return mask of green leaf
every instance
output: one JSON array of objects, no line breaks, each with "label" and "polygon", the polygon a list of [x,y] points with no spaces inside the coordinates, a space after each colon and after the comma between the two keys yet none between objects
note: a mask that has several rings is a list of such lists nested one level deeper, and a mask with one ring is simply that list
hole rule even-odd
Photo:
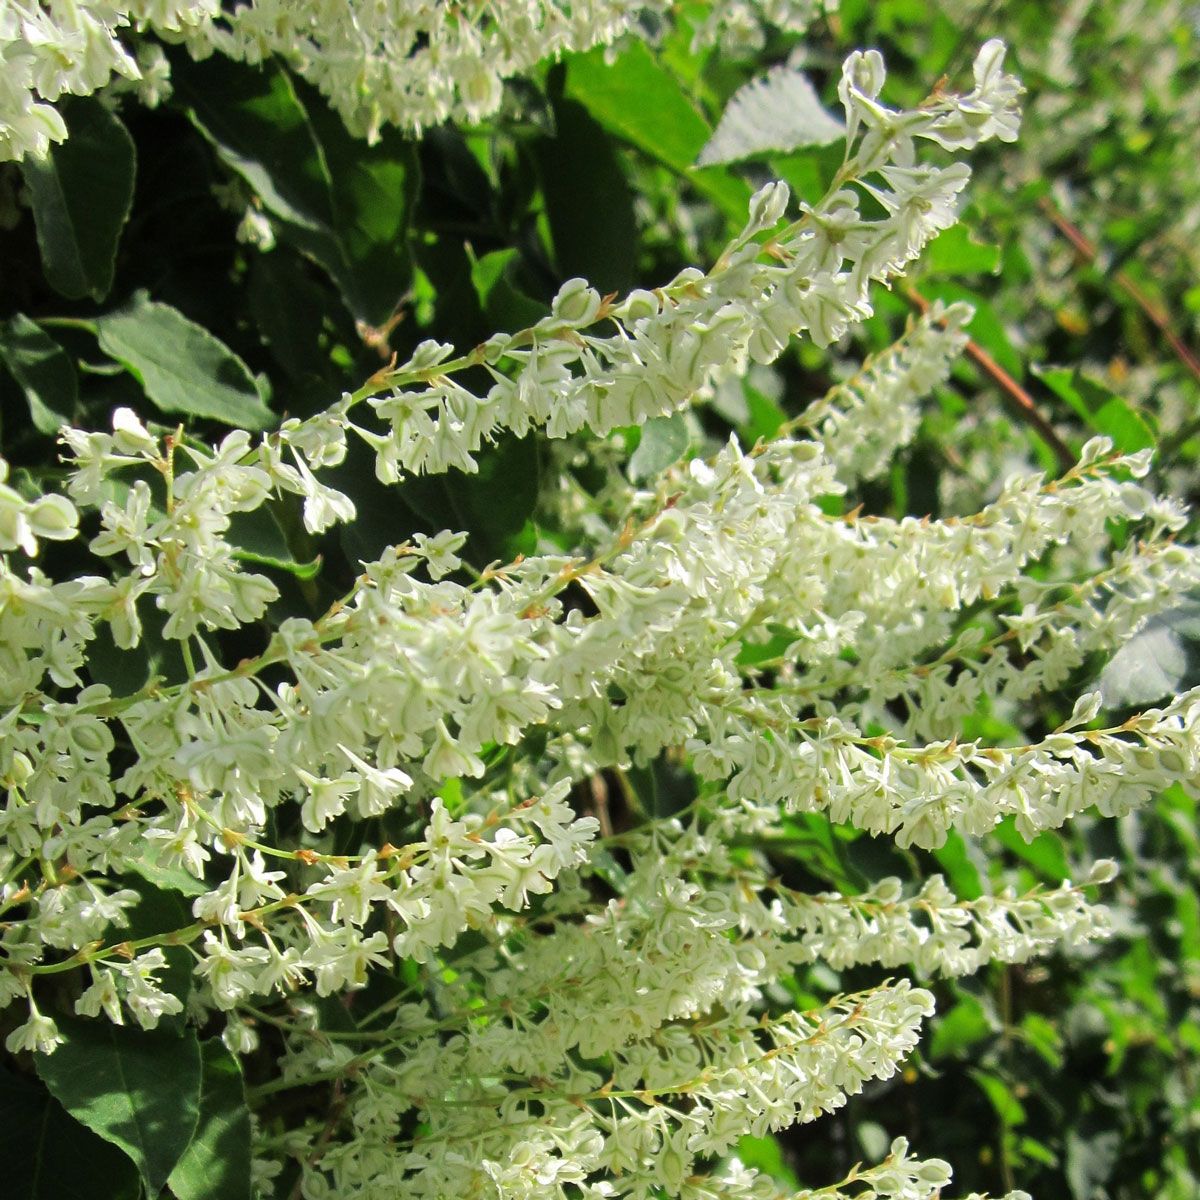
[{"label": "green leaf", "polygon": [[750,194],[747,183],[717,167],[693,167],[712,130],[676,80],[653,56],[643,42],[635,42],[610,64],[605,61],[607,50],[602,47],[585,54],[568,57],[565,94],[583,104],[595,119],[651,157],[684,176],[739,224],[745,221]]},{"label": "green leaf", "polygon": [[536,142],[535,152],[555,258],[561,277],[583,277],[602,292],[626,292],[634,282],[638,235],[633,198],[613,142],[582,104],[565,98],[554,103],[556,135]]},{"label": "green leaf", "polygon": [[160,889],[178,892],[188,896],[197,896],[203,894],[209,890],[205,883],[180,867],[168,867],[162,866],[143,855],[137,860],[130,863],[130,868],[148,882]]},{"label": "green leaf", "polygon": [[1028,1013],[1022,1020],[1019,1028],[1023,1041],[1053,1070],[1059,1070],[1063,1065],[1062,1039],[1057,1027],[1050,1021],[1038,1013]]},{"label": "green leaf", "polygon": [[128,305],[96,321],[101,350],[127,368],[141,383],[148,398],[163,412],[212,419],[234,427],[255,430],[268,427],[276,419],[263,401],[257,385],[246,365],[220,340],[169,305],[151,301],[141,292]]},{"label": "green leaf", "polygon": [[959,223],[943,231],[925,249],[921,262],[924,272],[931,275],[958,276],[982,274],[994,274],[1000,268],[1001,250],[998,245],[979,242],[973,237],[969,227]]},{"label": "green leaf", "polygon": [[227,166],[243,178],[260,198],[284,238],[323,268],[335,282],[353,316],[375,326],[386,321],[407,289],[412,275],[407,243],[409,218],[419,176],[414,149],[396,130],[387,129],[373,146],[351,136],[339,118],[316,92],[293,80],[282,67],[271,62],[254,68],[217,55],[198,64],[180,56],[173,60],[172,80],[178,100]]},{"label": "green leaf", "polygon": [[22,314],[17,314],[0,326],[0,358],[24,392],[33,425],[42,434],[56,434],[60,426],[73,420],[78,400],[77,376],[73,363],[61,346],[36,323]]},{"label": "green leaf", "polygon": [[460,526],[471,534],[468,548],[481,554],[485,562],[499,557],[507,561],[520,552],[528,553],[534,548],[528,526],[537,501],[540,464],[536,439],[505,436],[477,455],[478,469],[476,474],[450,473],[442,482]]},{"label": "green leaf", "polygon": [[1050,1148],[1043,1143],[1033,1138],[1026,1136],[1021,1138],[1018,1147],[1022,1155],[1039,1163],[1052,1167],[1058,1164],[1058,1156]]},{"label": "green leaf", "polygon": [[1006,1126],[1016,1126],[1022,1124],[1026,1118],[1025,1109],[1007,1084],[996,1074],[979,1069],[973,1069],[968,1072],[987,1097],[1001,1122]]},{"label": "green leaf", "polygon": [[69,298],[102,300],[112,286],[118,242],[132,203],[136,165],[134,142],[120,119],[97,98],[70,98],[59,106],[70,136],[43,160],[26,159],[21,169],[30,197],[37,233],[38,245],[47,280],[56,291]]},{"label": "green leaf", "polygon": [[1060,883],[1069,877],[1070,871],[1061,837],[1052,831],[1045,831],[1039,834],[1031,841],[1027,842],[1016,829],[1013,817],[1007,817],[993,830],[993,835],[1000,844],[1027,863],[1046,879],[1056,884]]},{"label": "green leaf", "polygon": [[746,1166],[762,1172],[783,1183],[792,1191],[799,1186],[796,1175],[784,1157],[782,1149],[777,1138],[769,1134],[761,1137],[745,1135],[739,1139],[736,1146],[738,1159]]},{"label": "green leaf", "polygon": [[1131,453],[1155,446],[1155,437],[1145,419],[1125,400],[1102,385],[1082,375],[1078,369],[1064,368],[1039,368],[1035,366],[1033,370],[1051,390],[1068,404],[1091,429],[1112,439],[1115,449],[1122,453]]},{"label": "green leaf", "polygon": [[250,1200],[251,1144],[250,1115],[246,1103],[241,1070],[238,1060],[216,1038],[201,1044],[203,1070],[199,1115],[195,1135],[168,1178],[168,1185],[178,1200]]},{"label": "green leaf", "polygon": [[786,414],[776,402],[746,381],[743,386],[748,415],[748,419],[739,431],[744,445],[753,446],[759,439],[768,440],[774,437],[786,420]]},{"label": "green leaf", "polygon": [[[567,58],[566,94],[580,101],[601,123],[610,128],[659,161],[681,172],[691,166],[710,135],[710,126],[685,95],[671,74],[656,62],[645,45],[637,41],[611,63],[606,63],[604,48]],[[630,103],[631,97],[637,97],[637,103]]]},{"label": "green leaf", "polygon": [[228,537],[235,559],[284,571],[301,580],[313,579],[319,571],[323,559],[318,555],[309,561],[299,562],[292,553],[285,534],[278,521],[274,503],[250,512],[235,514],[231,522]]},{"label": "green leaf", "polygon": [[655,477],[678,460],[688,449],[690,438],[684,417],[678,412],[667,417],[650,419],[642,428],[640,440],[629,461],[628,473],[632,482],[639,483]]},{"label": "green leaf", "polygon": [[982,857],[974,843],[968,842],[957,830],[949,829],[944,844],[933,851],[934,857],[946,875],[952,889],[960,900],[973,900],[979,898],[984,891],[981,873]]},{"label": "green leaf", "polygon": [[957,1003],[936,1022],[929,1046],[930,1058],[943,1058],[969,1049],[994,1034],[994,1026],[977,998],[965,993]]},{"label": "green leaf", "polygon": [[825,194],[842,163],[842,148],[837,146],[821,148],[812,147],[786,155],[772,155],[767,165],[772,176],[788,184],[796,200],[816,204]]},{"label": "green leaf", "polygon": [[126,1155],[71,1118],[43,1088],[19,1076],[0,1069],[0,1160],[3,1170],[5,1200],[137,1200],[141,1192],[137,1171]]},{"label": "green leaf", "polygon": [[508,248],[489,252],[471,263],[471,279],[481,306],[491,326],[498,331],[514,332],[530,327],[547,314],[549,309],[527,295],[513,282],[512,274],[519,259],[517,249]]},{"label": "green leaf", "polygon": [[201,1081],[201,1056],[198,1042],[190,1030],[182,1036],[167,1032],[118,1027],[103,1019],[91,1021],[60,1018],[58,1026],[67,1039],[53,1054],[36,1058],[37,1071],[53,1095],[76,1120],[124,1151],[134,1163],[149,1192],[156,1196],[190,1141],[197,1127]]}]

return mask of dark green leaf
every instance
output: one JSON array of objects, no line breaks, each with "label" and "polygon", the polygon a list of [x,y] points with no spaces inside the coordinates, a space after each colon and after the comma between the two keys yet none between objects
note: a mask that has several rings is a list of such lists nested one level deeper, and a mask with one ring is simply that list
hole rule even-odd
[{"label": "dark green leaf", "polygon": [[[257,255],[251,260],[247,296],[253,318],[260,336],[290,381],[308,384],[317,400],[326,401],[332,388],[326,379],[331,369],[329,339],[326,334],[326,323],[338,310],[335,294],[306,259],[289,247],[280,245],[270,253]],[[305,415],[294,410],[291,388],[280,387],[280,410],[293,415]]]},{"label": "dark green leaf", "polygon": [[27,159],[21,169],[30,196],[41,257],[47,280],[57,291],[73,300],[87,296],[100,301],[112,286],[117,245],[132,204],[135,172],[135,145],[119,118],[96,97],[70,98],[59,106],[68,128],[68,140],[54,147],[45,160]]},{"label": "dark green leaf", "polygon": [[929,1046],[930,1057],[936,1059],[953,1055],[966,1050],[991,1036],[994,1031],[994,1025],[985,1012],[979,1000],[970,995],[963,995],[956,1005],[937,1020]]},{"label": "dark green leaf", "polygon": [[518,251],[508,248],[491,252],[475,260],[471,266],[471,278],[480,303],[491,327],[498,331],[515,332],[533,325],[548,313],[548,308],[524,294],[513,281],[512,273],[518,260]]},{"label": "dark green leaf", "polygon": [[[194,924],[190,903],[185,897],[196,893],[191,887],[199,882],[185,872],[153,867],[147,864],[148,870],[136,870],[135,876],[124,882],[142,898],[127,912],[127,925],[109,934],[112,941],[124,939],[134,940],[174,933]],[[192,989],[194,960],[186,946],[166,944],[162,948],[168,966],[159,976],[162,989],[176,996],[186,1004]],[[184,1014],[176,1014],[164,1018],[158,1028],[182,1033],[184,1029]],[[191,883],[179,879],[180,874]]]},{"label": "dark green leaf", "polygon": [[22,314],[18,314],[0,326],[0,358],[24,391],[33,425],[40,433],[55,434],[62,424],[73,421],[78,398],[78,385],[74,365],[61,346],[37,324]]},{"label": "dark green leaf", "polygon": [[39,1085],[0,1069],[0,1160],[3,1164],[3,1194],[6,1200],[137,1200],[141,1190],[137,1169],[119,1149],[98,1137],[67,1114],[59,1103]]},{"label": "dark green leaf", "polygon": [[251,1139],[250,1115],[246,1103],[239,1061],[215,1038],[201,1044],[203,1072],[199,1115],[195,1135],[168,1178],[168,1185],[178,1200],[250,1200]]},{"label": "dark green leaf", "polygon": [[560,100],[554,104],[556,136],[539,141],[535,148],[555,258],[561,277],[583,277],[603,293],[627,291],[633,283],[638,238],[632,196],[613,142],[584,106],[573,100]]},{"label": "dark green leaf", "polygon": [[235,514],[227,537],[234,550],[234,555],[239,560],[284,571],[302,580],[312,579],[318,572],[321,565],[320,555],[306,562],[297,561],[292,553],[283,530],[276,519],[274,504],[246,513]]},{"label": "dark green leaf", "polygon": [[328,238],[314,238],[308,251],[331,273],[354,316],[376,326],[391,317],[411,281],[411,261],[407,244],[409,218],[419,179],[415,149],[395,129],[385,128],[373,146],[350,134],[335,111],[313,89],[307,89],[302,96],[330,180],[329,201],[332,214]]},{"label": "dark green leaf", "polygon": [[212,142],[223,161],[252,187],[286,239],[331,275],[353,316],[375,326],[386,321],[407,289],[412,273],[407,244],[409,214],[418,176],[414,150],[395,130],[386,130],[374,146],[351,136],[327,103],[272,62],[256,69],[217,55],[199,64],[177,58],[172,76],[176,92],[196,126]]},{"label": "dark green leaf", "polygon": [[476,455],[480,467],[477,473],[469,475],[456,472],[444,478],[446,492],[463,529],[470,533],[468,548],[482,555],[486,562],[494,558],[511,559],[517,552],[528,552],[533,548],[524,536],[538,496],[539,459],[536,441],[532,436],[520,440],[510,436],[501,438],[494,446]]},{"label": "dark green leaf", "polygon": [[605,62],[607,51],[603,48],[567,59],[566,95],[582,103],[596,120],[656,160],[685,176],[739,224],[745,220],[751,190],[743,181],[717,167],[692,168],[712,130],[672,74],[655,61],[648,47],[636,41],[612,63]]},{"label": "dark green leaf", "polygon": [[138,605],[143,621],[142,637],[138,645],[128,649],[118,646],[111,637],[105,636],[94,638],[89,646],[87,669],[93,681],[109,687],[115,695],[128,695],[138,690],[153,676],[167,677],[177,662],[179,670],[184,666],[176,642],[169,643],[161,636],[166,615],[144,599]]},{"label": "dark green leaf", "polygon": [[807,873],[826,881],[845,894],[853,894],[862,890],[865,882],[863,875],[846,857],[845,849],[834,835],[834,827],[828,818],[821,814],[799,813],[789,817],[784,821],[782,835],[767,842],[773,853],[795,859]]},{"label": "dark green leaf", "polygon": [[256,383],[245,364],[224,343],[168,305],[151,301],[140,292],[129,305],[97,320],[100,348],[139,379],[148,398],[163,412],[210,419],[238,428],[263,429],[276,420],[264,403]]},{"label": "dark green leaf", "polygon": [[108,1020],[60,1019],[59,1026],[67,1040],[52,1054],[36,1058],[38,1071],[52,1094],[74,1118],[106,1140],[119,1147],[132,1159],[151,1194],[156,1196],[190,1141],[197,1126],[201,1080],[201,1059],[198,1041],[190,1031],[182,1037],[168,1031],[149,1031],[112,1025]]}]

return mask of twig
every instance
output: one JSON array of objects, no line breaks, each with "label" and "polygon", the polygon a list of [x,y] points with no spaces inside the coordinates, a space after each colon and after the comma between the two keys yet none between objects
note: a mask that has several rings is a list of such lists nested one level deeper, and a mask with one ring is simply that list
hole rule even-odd
[{"label": "twig", "polygon": [[[1124,269],[1118,269],[1111,277],[1114,283],[1129,296],[1146,317],[1161,333],[1178,359],[1196,379],[1200,382],[1200,361],[1172,329],[1168,316],[1134,281]],[[1080,256],[1093,265],[1097,264],[1099,253],[1097,248],[1053,203],[1047,196],[1039,201],[1041,207],[1061,234],[1070,242]]]},{"label": "twig", "polygon": [[[976,342],[969,339],[965,347],[966,354],[1001,387],[1016,415],[1031,426],[1053,452],[1061,468],[1066,471],[1075,465],[1076,456],[1061,439],[1038,409],[1031,395],[985,350]],[[904,290],[911,304],[923,314],[929,312],[930,302],[909,284]]]}]

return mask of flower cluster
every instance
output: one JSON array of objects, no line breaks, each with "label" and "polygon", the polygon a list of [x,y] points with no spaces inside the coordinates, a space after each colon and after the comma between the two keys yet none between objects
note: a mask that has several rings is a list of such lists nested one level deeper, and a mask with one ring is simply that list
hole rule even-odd
[{"label": "flower cluster", "polygon": [[[461,356],[433,343],[321,413],[254,441],[235,432],[214,448],[156,432],[120,408],[108,433],[65,430],[69,497],[0,491],[0,785],[0,1005],[14,1005],[9,1051],[54,1051],[57,1011],[148,1028],[174,1014],[221,1026],[231,1051],[275,1057],[255,1100],[297,1090],[312,1112],[332,1084],[335,1101],[316,1123],[260,1129],[256,1178],[266,1182],[294,1157],[305,1198],[418,1196],[777,1197],[774,1184],[729,1156],[738,1138],[817,1118],[901,1067],[934,1003],[906,974],[798,1012],[779,1003],[777,982],[810,962],[953,975],[1104,936],[1106,917],[1085,892],[1112,874],[1101,862],[1076,885],[959,899],[939,876],[910,894],[892,877],[856,894],[798,892],[779,881],[766,847],[800,813],[820,813],[910,846],[984,834],[1006,815],[1028,836],[1087,809],[1123,813],[1174,782],[1194,789],[1200,757],[1200,692],[1098,729],[1099,698],[1085,697],[1061,728],[1016,747],[929,737],[984,700],[1000,706],[1058,687],[1087,654],[1111,649],[1197,581],[1197,550],[1174,543],[1184,515],[1141,484],[1148,462],[1096,440],[1062,479],[1013,478],[994,503],[968,518],[894,521],[839,510],[848,488],[909,434],[918,396],[943,377],[962,342],[963,309],[938,310],[777,437],[746,452],[737,443],[660,474],[575,553],[539,553],[475,573],[463,568],[464,534],[416,535],[389,548],[320,616],[278,612],[279,586],[245,565],[230,536],[235,520],[270,503],[293,504],[310,535],[354,519],[353,504],[320,477],[344,460],[351,434],[374,447],[379,478],[474,467],[473,454],[501,430],[585,440],[689,406],[728,373],[776,358],[799,330],[824,345],[869,311],[869,286],[893,278],[953,216],[967,168],[918,161],[917,139],[953,153],[1014,132],[1016,87],[994,42],[977,57],[973,90],[898,112],[883,105],[880,56],[851,55],[842,80],[850,144],[831,193],[786,223],[787,188],[768,184],[716,266],[612,302],[574,279],[543,322]],[[612,829],[605,792],[665,755],[690,767],[695,794],[672,815]],[[950,1172],[896,1144],[886,1161],[811,1196],[935,1200]],[[100,637],[123,649],[170,648],[184,670],[122,694],[88,674]],[[186,896],[191,919],[142,937],[124,936],[147,878]],[[78,539],[82,512],[97,573],[57,582],[31,564],[41,539]],[[227,630],[258,638],[258,652],[227,662]],[[479,397],[453,377],[483,367],[495,383]],[[900,415],[868,436],[859,428],[890,407]]]},{"label": "flower cluster", "polygon": [[788,430],[820,439],[827,457],[835,463],[839,480],[847,485],[877,477],[888,465],[898,449],[911,443],[919,425],[920,403],[938,384],[944,382],[967,341],[965,330],[974,313],[964,302],[945,306],[938,302],[890,349],[872,358],[789,425]]},{"label": "flower cluster", "polygon": [[[66,138],[66,127],[54,104],[61,96],[91,94],[115,78],[133,84],[153,103],[169,92],[169,66],[157,42],[129,40],[127,34],[150,32],[169,42],[185,42],[195,55],[217,52],[256,63],[276,54],[324,93],[355,133],[374,139],[385,124],[416,132],[449,119],[477,123],[501,108],[505,80],[530,72],[538,63],[645,31],[648,19],[670,20],[674,6],[669,0],[594,0],[586,5],[555,0],[473,0],[469,3],[433,4],[418,0],[392,0],[383,4],[346,0],[314,6],[269,0],[246,0],[225,8],[216,0],[149,0],[115,3],[110,0],[11,0],[0,16],[0,160],[44,156],[51,144]],[[761,45],[765,25],[799,33],[824,5],[817,0],[741,0],[716,7],[694,29],[697,44],[719,43],[727,50]]]},{"label": "flower cluster", "polygon": [[112,0],[10,0],[0,11],[0,161],[44,156],[51,144],[66,139],[67,127],[53,103],[66,96],[92,94],[115,77],[132,80],[162,72],[161,50],[142,59],[122,39],[122,31],[150,29],[171,42],[200,37],[220,10],[219,0],[137,0],[113,4]]},{"label": "flower cluster", "polygon": [[[450,6],[398,0],[383,5],[343,0],[316,9],[272,0],[243,1],[212,29],[212,44],[218,51],[253,62],[278,53],[302,76],[320,88],[354,131],[372,138],[385,124],[415,131],[448,120],[478,122],[501,108],[504,82],[562,54],[610,44],[652,19],[671,20],[675,6],[668,0],[604,0],[580,5],[559,0],[488,0]],[[822,5],[815,0],[737,0],[735,4],[716,6],[694,29],[697,44],[721,43],[726,49],[760,45],[765,24],[795,32],[802,31]]]},{"label": "flower cluster", "polygon": [[[426,341],[410,360],[381,377],[369,403],[388,428],[382,433],[355,427],[376,449],[379,478],[392,483],[405,474],[474,468],[474,452],[504,429],[522,436],[533,427],[559,438],[587,429],[597,435],[679,410],[723,376],[778,358],[792,336],[803,333],[825,347],[871,313],[870,287],[899,275],[934,235],[955,222],[959,195],[970,176],[965,164],[913,164],[918,138],[948,149],[968,149],[991,137],[1015,137],[1018,85],[1002,71],[1003,48],[990,42],[974,62],[975,88],[965,95],[941,94],[915,110],[893,111],[877,99],[886,75],[878,53],[852,55],[845,65],[841,92],[850,132],[846,160],[828,194],[794,221],[783,224],[789,196],[786,184],[771,183],[754,195],[749,221],[706,274],[690,267],[661,289],[635,291],[617,303],[604,299],[582,279],[569,280],[558,293],[549,316],[527,331],[496,336],[465,357],[452,358],[452,346]],[[456,381],[454,375],[477,365],[489,369],[496,383],[481,397]],[[953,332],[941,338],[927,324],[914,354],[939,356],[935,343],[953,344]],[[601,321],[613,324],[616,333],[600,335],[593,328]],[[869,200],[883,216],[869,216],[863,209]]]}]

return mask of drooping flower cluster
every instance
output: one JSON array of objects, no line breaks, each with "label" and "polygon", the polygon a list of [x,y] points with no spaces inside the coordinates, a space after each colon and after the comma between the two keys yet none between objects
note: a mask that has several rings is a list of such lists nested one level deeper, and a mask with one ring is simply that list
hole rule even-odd
[{"label": "drooping flower cluster", "polygon": [[[0,1003],[22,1009],[7,1049],[53,1052],[67,975],[78,1015],[148,1028],[185,1009],[192,1020],[222,1023],[229,1048],[277,1055],[255,1099],[334,1086],[337,1100],[316,1124],[261,1130],[259,1180],[294,1156],[305,1197],[579,1196],[777,1197],[775,1184],[727,1155],[739,1137],[814,1119],[901,1067],[933,1006],[932,994],[904,976],[798,1013],[779,1003],[772,985],[807,962],[957,974],[1104,935],[1107,919],[1083,891],[1111,876],[1101,862],[1079,884],[960,900],[938,876],[913,893],[891,877],[856,895],[799,893],[780,882],[764,844],[798,813],[821,813],[907,845],[938,846],[952,829],[979,836],[1008,814],[1029,834],[1090,808],[1122,813],[1175,781],[1194,788],[1200,751],[1200,693],[1096,730],[1098,699],[1085,698],[1062,728],[1016,748],[946,740],[941,731],[984,699],[1001,705],[1058,687],[1089,652],[1110,650],[1197,580],[1198,552],[1172,541],[1183,514],[1137,482],[1148,465],[1097,440],[1063,479],[1012,479],[994,504],[964,519],[887,521],[835,510],[854,479],[877,469],[883,446],[862,434],[863,413],[899,407],[891,443],[907,438],[915,399],[943,376],[962,341],[962,310],[937,310],[777,439],[746,452],[736,442],[650,481],[578,554],[536,554],[468,577],[454,531],[403,540],[374,561],[324,614],[271,620],[277,585],[244,565],[229,537],[237,516],[297,496],[310,533],[354,519],[353,505],[320,478],[357,434],[375,448],[380,478],[461,467],[499,430],[592,438],[689,406],[726,373],[775,358],[798,330],[825,344],[869,311],[869,285],[894,277],[953,216],[967,168],[918,162],[915,138],[952,151],[1015,133],[1015,88],[994,42],[976,60],[974,90],[901,112],[883,106],[880,56],[852,55],[841,84],[851,144],[830,195],[785,225],[786,188],[772,184],[755,195],[749,223],[712,268],[612,303],[572,280],[541,323],[462,356],[432,344],[311,420],[290,420],[258,443],[236,432],[214,448],[156,434],[123,408],[108,433],[65,430],[71,498],[0,492],[0,629],[6,662],[0,676]],[[611,830],[603,792],[666,753],[691,766],[695,795],[673,815]],[[816,1194],[934,1200],[949,1180],[946,1163],[914,1160],[899,1141],[886,1161]],[[124,649],[158,642],[179,651],[186,677],[117,695],[87,671],[99,637]],[[165,932],[123,941],[140,874],[187,895],[191,920]],[[83,509],[98,573],[57,582],[31,564],[40,540],[77,538]],[[219,635],[269,624],[258,653],[227,663]],[[452,378],[470,365],[487,367],[495,386],[479,397]],[[194,969],[168,982],[173,952]]]},{"label": "drooping flower cluster", "polygon": [[[585,5],[557,0],[472,0],[468,3],[429,3],[425,0],[390,0],[385,4],[351,0],[312,5],[266,0],[247,0],[225,7],[216,0],[147,0],[117,3],[112,0],[10,0],[0,15],[0,160],[42,156],[68,133],[54,102],[66,95],[89,95],[116,77],[138,85],[148,100],[155,101],[169,91],[169,66],[158,43],[128,37],[150,31],[167,42],[184,42],[198,56],[216,51],[253,63],[277,55],[323,92],[355,133],[374,138],[386,124],[414,132],[450,119],[477,123],[501,108],[504,82],[564,53],[610,44],[622,36],[648,32],[649,22],[673,20],[672,0],[593,0]],[[761,45],[764,25],[801,32],[817,11],[835,4],[818,0],[737,0],[715,7],[694,29],[697,44],[720,43],[726,50]]]},{"label": "drooping flower cluster", "polygon": [[861,369],[811,406],[787,428],[820,438],[827,456],[836,464],[838,479],[847,484],[876,478],[891,461],[898,449],[911,443],[919,425],[920,403],[944,380],[967,341],[964,329],[974,315],[970,307],[962,302],[945,307],[938,303],[895,345],[864,363]]},{"label": "drooping flower cluster", "polygon": [[116,76],[131,81],[161,73],[163,63],[161,49],[149,48],[141,55],[122,40],[122,31],[149,29],[171,41],[201,38],[221,8],[219,0],[139,0],[117,3],[107,0],[8,0],[0,10],[0,161],[44,156],[51,144],[65,139],[68,130],[54,103],[64,96],[92,94]]},{"label": "drooping flower cluster", "polygon": [[[985,139],[1015,137],[1018,85],[1002,71],[1003,49],[990,42],[975,61],[975,88],[967,95],[941,94],[917,110],[895,111],[879,102],[885,72],[878,52],[851,55],[840,87],[849,127],[848,155],[829,193],[794,222],[782,224],[790,194],[784,183],[769,184],[754,196],[749,221],[707,274],[690,267],[662,289],[635,291],[618,303],[607,302],[583,280],[568,280],[555,299],[550,315],[527,331],[494,337],[469,355],[451,359],[452,346],[423,342],[412,359],[381,379],[375,392],[349,398],[348,408],[365,396],[388,427],[381,435],[358,429],[376,448],[378,477],[387,484],[409,473],[474,468],[473,453],[504,429],[521,436],[534,427],[559,438],[587,429],[597,435],[679,410],[723,375],[742,372],[749,362],[770,363],[799,332],[824,347],[871,313],[870,287],[897,276],[935,235],[953,223],[969,171],[965,164],[912,164],[918,138],[948,149],[970,149]],[[452,377],[466,368],[483,364],[496,380],[486,395],[476,395]],[[604,336],[592,331],[599,321],[611,322],[617,332]],[[872,217],[863,210],[868,197],[884,214]],[[921,345],[940,339],[928,324]],[[951,323],[961,323],[963,311],[955,309]]]}]

